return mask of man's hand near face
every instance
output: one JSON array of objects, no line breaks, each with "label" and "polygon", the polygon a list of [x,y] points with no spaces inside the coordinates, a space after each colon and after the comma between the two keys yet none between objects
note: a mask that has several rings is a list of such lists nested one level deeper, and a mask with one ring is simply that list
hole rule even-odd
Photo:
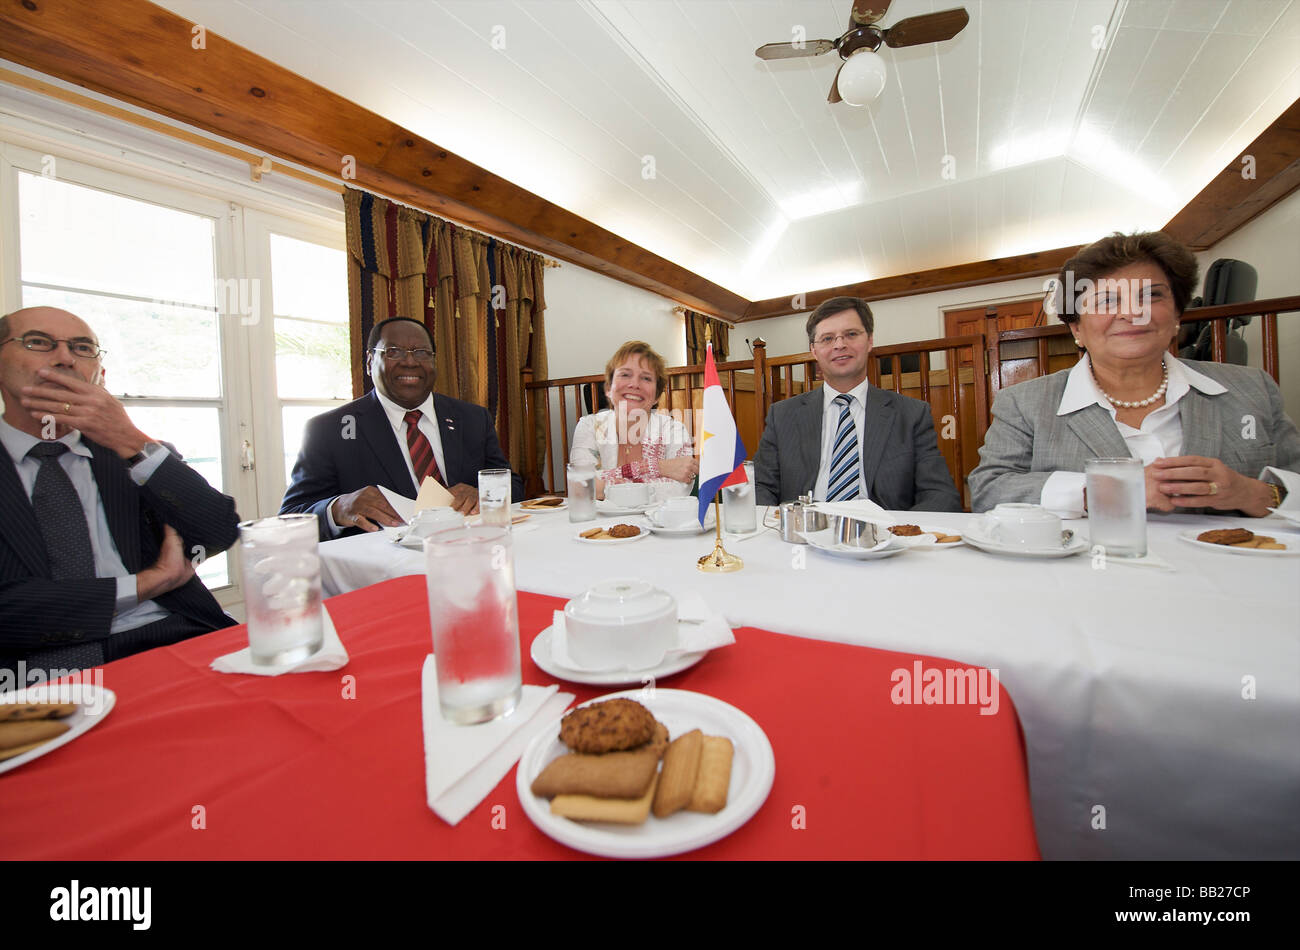
[{"label": "man's hand near face", "polygon": [[60,426],[78,430],[89,439],[112,450],[123,459],[129,458],[142,450],[149,438],[133,424],[123,405],[101,385],[88,382],[70,372],[46,367],[37,370],[40,384],[21,387],[22,406],[42,425],[49,416]]}]

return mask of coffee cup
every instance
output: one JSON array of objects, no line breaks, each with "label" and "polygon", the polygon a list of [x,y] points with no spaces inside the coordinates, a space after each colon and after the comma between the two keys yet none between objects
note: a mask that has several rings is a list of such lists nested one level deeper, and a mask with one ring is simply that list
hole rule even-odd
[{"label": "coffee cup", "polygon": [[688,483],[679,482],[674,480],[663,480],[649,483],[650,504],[660,504],[670,499],[689,496],[691,487]]},{"label": "coffee cup", "polygon": [[636,508],[648,504],[649,498],[649,487],[646,483],[628,482],[624,483],[607,484],[605,488],[605,500],[616,507],[627,508]]},{"label": "coffee cup", "polygon": [[644,581],[628,579],[603,581],[566,604],[563,612],[568,655],[582,669],[600,670],[614,668],[647,669],[661,662],[666,652],[676,645],[677,605],[672,595]]},{"label": "coffee cup", "polygon": [[698,500],[689,496],[669,499],[657,507],[646,512],[647,516],[656,527],[671,529],[683,529],[691,527],[699,527]]},{"label": "coffee cup", "polygon": [[1039,505],[1020,503],[1003,503],[984,515],[984,527],[990,538],[999,543],[1029,549],[1048,549],[1062,547],[1062,523],[1061,518]]}]

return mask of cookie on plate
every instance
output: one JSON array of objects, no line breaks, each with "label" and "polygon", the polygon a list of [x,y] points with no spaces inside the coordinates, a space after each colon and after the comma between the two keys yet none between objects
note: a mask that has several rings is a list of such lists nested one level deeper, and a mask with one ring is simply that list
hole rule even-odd
[{"label": "cookie on plate", "polygon": [[561,722],[560,740],[567,746],[577,752],[596,754],[632,749],[646,743],[654,735],[657,723],[652,714],[641,704],[629,699],[617,698],[572,710]]}]

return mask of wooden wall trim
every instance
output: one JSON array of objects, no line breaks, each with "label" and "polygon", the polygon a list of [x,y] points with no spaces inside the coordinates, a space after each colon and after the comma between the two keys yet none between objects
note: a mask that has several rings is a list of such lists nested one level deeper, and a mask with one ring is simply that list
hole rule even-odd
[{"label": "wooden wall trim", "polygon": [[737,319],[749,301],[536,195],[208,30],[204,49],[192,49],[193,23],[145,0],[86,3],[82,0],[6,0],[0,7],[0,57],[236,141],[341,180],[347,155],[356,163],[352,183],[662,295],[705,313]]}]

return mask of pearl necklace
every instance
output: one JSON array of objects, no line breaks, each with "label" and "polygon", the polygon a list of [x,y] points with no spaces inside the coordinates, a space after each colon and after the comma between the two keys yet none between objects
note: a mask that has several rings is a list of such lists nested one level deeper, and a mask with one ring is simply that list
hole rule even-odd
[{"label": "pearl necklace", "polygon": [[1101,386],[1093,371],[1094,381],[1105,398],[1113,405],[1118,408],[1129,409],[1143,408],[1157,402],[1165,393],[1168,386],[1168,368],[1162,361],[1162,381],[1155,393],[1146,399],[1138,401],[1130,401],[1118,400],[1107,393]]}]

